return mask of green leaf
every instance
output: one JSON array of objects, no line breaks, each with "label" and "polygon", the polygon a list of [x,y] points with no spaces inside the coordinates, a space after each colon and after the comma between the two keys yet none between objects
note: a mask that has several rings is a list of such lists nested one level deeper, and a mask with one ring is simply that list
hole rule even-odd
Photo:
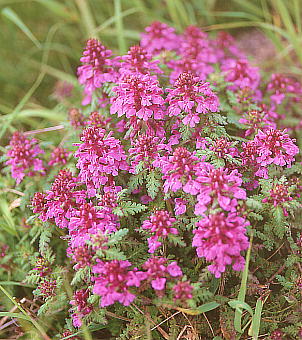
[{"label": "green leaf", "polygon": [[120,206],[113,209],[113,213],[117,215],[118,216],[123,216],[134,215],[141,212],[146,210],[147,208],[148,207],[144,205],[139,203],[128,201],[123,201]]},{"label": "green leaf", "polygon": [[254,315],[252,319],[252,323],[249,332],[249,336],[250,334],[253,338],[253,340],[257,340],[258,338],[260,328],[261,320],[261,316],[264,302],[259,298],[257,301]]},{"label": "green leaf", "polygon": [[146,186],[148,194],[152,199],[155,199],[156,196],[159,191],[160,187],[161,187],[161,183],[160,178],[161,180],[161,174],[156,171],[153,170],[147,175],[146,180]]},{"label": "green leaf", "polygon": [[212,310],[215,309],[220,306],[220,304],[216,302],[208,302],[210,303],[206,303],[197,308],[197,309],[200,313],[204,313]]},{"label": "green leaf", "polygon": [[246,303],[242,301],[236,300],[232,300],[228,302],[229,306],[235,309],[240,313],[242,313],[242,309],[243,309],[247,310],[253,317],[253,311],[251,307]]},{"label": "green leaf", "polygon": [[108,245],[113,245],[119,242],[128,234],[129,230],[125,228],[121,229],[120,229],[114,233],[110,234],[108,242],[105,243]]},{"label": "green leaf", "polygon": [[214,301],[212,302],[206,303],[200,306],[195,309],[187,309],[178,307],[177,310],[179,310],[184,313],[190,315],[198,315],[204,313],[205,313],[214,309],[215,309],[220,306],[220,304]]},{"label": "green leaf", "polygon": [[81,282],[85,280],[86,279],[90,276],[90,271],[88,267],[83,267],[85,268],[81,268],[77,271],[76,272],[71,282],[72,287],[73,286],[76,285]]},{"label": "green leaf", "polygon": [[42,255],[44,254],[49,246],[50,240],[51,242],[52,230],[49,228],[45,227],[45,228],[42,232],[39,241],[39,250]]},{"label": "green leaf", "polygon": [[1,199],[0,202],[0,211],[2,216],[0,220],[0,224],[4,231],[14,236],[18,236],[15,225],[14,220],[13,218],[7,202],[6,201]]},{"label": "green leaf", "polygon": [[125,260],[127,259],[123,252],[122,252],[115,248],[111,248],[104,251],[106,255],[106,259],[109,260]]}]

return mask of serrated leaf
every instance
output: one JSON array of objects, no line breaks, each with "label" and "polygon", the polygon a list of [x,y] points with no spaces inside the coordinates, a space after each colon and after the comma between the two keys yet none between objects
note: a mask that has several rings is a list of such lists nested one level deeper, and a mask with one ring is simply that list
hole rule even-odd
[{"label": "serrated leaf", "polygon": [[105,251],[107,261],[108,260],[125,260],[127,259],[125,255],[120,251],[119,250],[114,248],[110,248]]},{"label": "serrated leaf", "polygon": [[123,216],[134,215],[141,212],[146,210],[147,208],[148,207],[142,204],[130,201],[123,201],[120,206],[113,209],[113,213],[117,215],[122,217]]},{"label": "serrated leaf", "polygon": [[247,206],[254,209],[260,210],[263,206],[261,202],[257,200],[252,198],[248,198],[246,201]]},{"label": "serrated leaf", "polygon": [[115,244],[119,242],[128,234],[129,230],[125,228],[121,229],[120,229],[114,233],[110,234],[110,238],[109,238],[108,242],[106,242],[107,245],[111,245]]},{"label": "serrated leaf", "polygon": [[158,172],[154,171],[152,171],[147,175],[146,180],[146,186],[148,194],[154,200],[161,186],[161,182],[160,180],[161,176]]},{"label": "serrated leaf", "polygon": [[88,267],[83,267],[85,268],[81,268],[77,271],[76,272],[71,282],[71,285],[75,285],[83,281],[89,277],[90,275],[90,271]]},{"label": "serrated leaf", "polygon": [[46,252],[46,250],[49,246],[50,240],[51,242],[52,230],[49,228],[45,228],[41,233],[39,241],[39,250],[42,255]]}]

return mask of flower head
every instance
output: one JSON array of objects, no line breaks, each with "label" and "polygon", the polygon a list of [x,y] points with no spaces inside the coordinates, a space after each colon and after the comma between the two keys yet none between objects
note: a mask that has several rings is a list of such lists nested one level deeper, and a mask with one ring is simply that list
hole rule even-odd
[{"label": "flower head", "polygon": [[146,274],[137,270],[136,268],[130,270],[131,263],[129,261],[115,260],[105,262],[97,259],[97,264],[93,268],[93,273],[97,274],[94,278],[95,284],[93,289],[93,293],[101,296],[101,307],[112,305],[115,302],[119,302],[127,307],[135,298],[135,295],[129,291],[129,287],[139,287],[142,280],[146,279]]},{"label": "flower head", "polygon": [[244,136],[246,137],[256,132],[260,129],[264,130],[270,128],[276,129],[276,125],[272,120],[272,119],[265,110],[250,110],[244,114],[242,118],[239,119],[239,123],[246,125],[248,128],[245,132]]},{"label": "flower head", "polygon": [[142,134],[131,140],[132,147],[128,151],[131,158],[131,165],[130,172],[136,173],[136,167],[140,162],[144,162],[144,167],[149,169],[152,167],[152,163],[159,158],[159,151],[164,149],[168,147],[167,145],[163,144],[163,140],[158,137],[146,134]]},{"label": "flower head", "polygon": [[233,213],[226,214],[224,213],[215,213],[217,214],[210,215],[197,222],[196,227],[198,228],[193,231],[194,235],[192,246],[197,247],[197,253],[198,257],[205,257],[206,261],[214,262],[207,268],[218,278],[220,277],[222,272],[224,272],[227,265],[232,265],[234,270],[242,270],[244,267],[244,259],[241,255],[241,251],[246,250],[249,244],[247,236],[245,234],[248,223],[245,219]]},{"label": "flower head", "polygon": [[197,194],[199,188],[199,184],[195,180],[197,168],[199,167],[200,159],[190,152],[190,151],[183,147],[177,147],[171,156],[166,156],[159,160],[154,162],[154,165],[160,167],[164,175],[164,176],[161,178],[165,180],[164,185],[164,192],[168,192],[170,190],[174,192],[182,188],[185,192],[193,194]]},{"label": "flower head", "polygon": [[149,53],[153,54],[157,54],[163,51],[168,50],[177,50],[179,45],[179,38],[175,33],[175,29],[161,22],[155,21],[149,26],[145,28],[145,33],[142,34],[141,42],[141,46],[146,49]]},{"label": "flower head", "polygon": [[80,128],[84,127],[85,123],[85,118],[82,113],[81,113],[79,109],[75,108],[71,108],[68,113],[68,118],[70,122],[71,125],[75,128]]},{"label": "flower head", "polygon": [[40,219],[54,219],[57,226],[63,228],[68,226],[68,222],[70,218],[74,215],[77,209],[81,204],[85,202],[86,194],[85,190],[76,190],[79,185],[79,180],[73,176],[70,170],[64,169],[59,172],[54,181],[50,190],[46,191],[46,195],[44,198],[40,195],[37,203],[42,204],[46,201],[46,206],[47,208],[46,213],[41,207],[37,205],[36,211],[39,212],[38,209],[42,212]]},{"label": "flower head", "polygon": [[174,235],[178,234],[178,230],[172,226],[177,221],[171,215],[168,211],[162,210],[157,210],[151,215],[149,219],[145,220],[142,225],[142,228],[147,230],[154,235],[148,238],[149,250],[150,253],[154,253],[157,248],[161,246],[159,239],[164,239],[170,234],[174,234]]},{"label": "flower head", "polygon": [[290,195],[289,189],[288,185],[284,184],[275,184],[271,189],[269,195],[269,197],[264,198],[261,202],[273,204],[274,207],[281,206],[284,214],[286,216],[288,216],[288,213],[286,209],[283,205],[286,202],[293,200],[293,199]]},{"label": "flower head", "polygon": [[87,302],[87,300],[89,296],[89,290],[87,289],[82,289],[78,290],[74,293],[73,298],[69,303],[75,307],[75,312],[72,314],[73,324],[76,327],[81,327],[82,325],[82,318],[92,312],[93,308],[93,306]]},{"label": "flower head", "polygon": [[288,134],[284,130],[268,129],[270,130],[263,131],[259,130],[258,134],[255,136],[254,141],[257,148],[257,162],[263,167],[264,167],[270,164],[275,164],[277,165],[291,167],[291,163],[294,161],[294,157],[299,151],[298,147],[294,144],[295,140],[290,138]]},{"label": "flower head", "polygon": [[115,72],[112,66],[113,62],[110,58],[113,53],[104,46],[96,39],[89,39],[83,52],[83,56],[80,60],[82,64],[77,70],[79,83],[84,85],[84,89],[85,97],[82,104],[85,105],[89,104],[91,101],[91,97],[93,93],[97,88],[101,88],[104,83],[113,81],[115,78]]},{"label": "flower head", "polygon": [[228,59],[223,63],[221,68],[225,75],[225,80],[233,84],[229,86],[230,91],[231,90],[237,91],[235,90],[241,89],[248,88],[252,90],[256,90],[259,84],[260,80],[260,76],[258,68],[250,66],[248,61],[245,59]]},{"label": "flower head", "polygon": [[195,77],[192,73],[182,73],[175,82],[173,89],[167,89],[168,93],[167,100],[169,106],[168,110],[169,116],[178,116],[183,115],[182,122],[186,125],[193,127],[200,122],[200,114],[204,114],[210,112],[219,112],[219,102],[218,98],[210,88],[208,83],[201,82],[199,77]]},{"label": "flower head", "polygon": [[11,173],[13,178],[16,179],[16,183],[19,184],[23,179],[26,176],[32,177],[38,174],[43,175],[44,173],[44,169],[42,160],[37,157],[39,154],[43,154],[45,152],[39,147],[37,139],[27,139],[25,135],[19,132],[15,132],[10,140],[9,149],[7,153],[8,160],[6,162],[7,165],[11,166]]},{"label": "flower head", "polygon": [[163,109],[164,99],[162,98],[163,92],[156,77],[146,74],[145,75],[137,73],[135,74],[125,74],[117,86],[112,89],[116,94],[116,96],[112,98],[110,113],[113,114],[117,113],[119,117],[125,114],[127,118],[134,117],[146,121],[150,118],[158,119],[162,119],[164,115]]},{"label": "flower head", "polygon": [[193,288],[189,281],[180,281],[173,287],[174,299],[175,301],[184,302],[184,303],[188,301],[186,300],[192,299],[193,295],[192,294]]},{"label": "flower head", "polygon": [[274,93],[271,95],[271,99],[275,104],[280,105],[286,97],[286,96],[291,95],[296,97],[292,98],[295,101],[301,101],[302,99],[302,87],[300,83],[291,78],[285,76],[285,75],[274,73],[276,74],[272,74],[270,82],[268,83],[267,90]]},{"label": "flower head", "polygon": [[69,155],[72,153],[70,152],[69,152],[65,149],[61,147],[56,147],[52,152],[50,157],[50,161],[48,163],[49,166],[52,166],[56,164],[60,164],[64,165],[67,163]]},{"label": "flower head", "polygon": [[78,149],[75,153],[75,157],[78,158],[77,167],[80,169],[79,178],[87,187],[89,196],[94,196],[100,187],[108,182],[108,175],[117,176],[119,170],[127,170],[128,166],[125,160],[126,156],[120,141],[112,136],[112,131],[106,137],[106,130],[92,126],[92,127],[88,127],[82,132],[81,139],[82,143],[74,144],[78,146]]},{"label": "flower head", "polygon": [[241,176],[237,170],[228,171],[228,169],[220,168],[217,169],[209,163],[204,163],[202,167],[199,168],[196,181],[199,183],[199,191],[197,197],[197,203],[195,207],[195,215],[203,215],[209,205],[218,204],[223,209],[227,211],[235,211],[238,203],[237,199],[246,199],[246,191],[241,187],[242,181]]},{"label": "flower head", "polygon": [[167,278],[180,277],[182,276],[182,272],[176,261],[167,264],[167,259],[163,257],[153,257],[144,262],[143,268],[148,271],[146,272],[148,280],[151,281],[151,285],[153,289],[160,292],[164,291]]},{"label": "flower head", "polygon": [[146,74],[155,73],[160,74],[164,72],[158,67],[160,60],[152,60],[152,55],[148,52],[142,47],[138,45],[131,46],[126,56],[122,56],[122,60],[120,72],[123,73],[137,73]]}]

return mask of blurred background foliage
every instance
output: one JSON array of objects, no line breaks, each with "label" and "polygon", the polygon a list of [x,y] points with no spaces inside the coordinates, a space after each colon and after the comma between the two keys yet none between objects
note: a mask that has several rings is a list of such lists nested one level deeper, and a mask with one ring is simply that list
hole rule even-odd
[{"label": "blurred background foliage", "polygon": [[[3,137],[8,130],[12,131],[22,125],[25,130],[45,126],[45,123],[62,121],[62,115],[58,113],[56,102],[52,95],[56,81],[63,80],[73,83],[77,92],[76,70],[86,38],[96,37],[116,52],[125,53],[130,45],[137,42],[141,31],[154,20],[162,21],[173,26],[180,32],[189,24],[198,25],[206,31],[228,30],[234,35],[249,32],[253,27],[263,31],[276,47],[276,53],[271,63],[279,63],[281,71],[293,74],[297,77],[301,77],[302,49],[302,36],[301,32],[302,0],[153,0],[0,0],[0,54],[1,62],[0,83],[1,91],[0,106],[1,118],[0,137]],[[249,41],[249,34],[245,34],[245,39]]]}]

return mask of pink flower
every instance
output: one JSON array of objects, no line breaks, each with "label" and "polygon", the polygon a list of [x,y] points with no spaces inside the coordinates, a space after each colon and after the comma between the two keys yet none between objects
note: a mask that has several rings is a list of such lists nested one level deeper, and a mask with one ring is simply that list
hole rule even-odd
[{"label": "pink flower", "polygon": [[140,46],[136,45],[129,48],[128,54],[121,57],[122,61],[120,71],[122,73],[131,73],[152,74],[150,73],[162,74],[163,72],[158,66],[160,60],[152,60],[152,55]]},{"label": "pink flower", "polygon": [[11,166],[11,173],[13,178],[16,179],[16,183],[19,184],[23,179],[26,176],[32,177],[38,174],[43,175],[45,174],[42,160],[37,157],[39,154],[43,154],[45,152],[39,147],[37,139],[27,139],[26,136],[19,132],[15,132],[12,136],[7,153],[8,159],[5,164]]},{"label": "pink flower", "polygon": [[181,215],[185,213],[186,211],[186,206],[188,202],[185,200],[181,198],[176,198],[174,199],[175,205],[175,209],[174,207],[175,215]]},{"label": "pink flower", "polygon": [[85,202],[86,194],[84,190],[74,190],[79,186],[79,182],[77,178],[73,177],[72,174],[69,170],[61,170],[56,177],[52,185],[51,190],[46,191],[47,195],[46,197],[48,209],[46,215],[48,219],[54,218],[56,223],[60,227],[66,227],[68,223],[66,219],[70,219],[75,212],[77,207],[81,204]]},{"label": "pink flower", "polygon": [[121,79],[118,86],[113,87],[112,91],[116,93],[116,96],[111,99],[110,113],[113,114],[117,113],[119,117],[125,114],[127,118],[134,117],[146,121],[150,118],[158,119],[162,119],[164,115],[163,107],[164,101],[162,97],[163,93],[156,76],[151,76],[147,74],[144,75],[137,73],[135,74],[125,74]]},{"label": "pink flower", "polygon": [[116,231],[117,224],[116,217],[112,217],[111,213],[104,210],[96,210],[92,203],[83,203],[74,214],[75,216],[71,217],[70,221],[68,225],[69,233],[71,237],[71,243],[72,247],[84,245],[86,241],[90,239],[91,235],[97,234],[100,232],[104,234],[109,233]]},{"label": "pink flower", "polygon": [[260,76],[258,68],[250,66],[249,62],[245,59],[238,59],[240,60],[232,59],[228,59],[222,64],[221,68],[225,75],[225,81],[233,83],[229,87],[229,89],[235,91],[239,89],[249,88],[252,90],[257,90],[260,80]]},{"label": "pink flower", "polygon": [[97,259],[97,264],[93,268],[93,273],[98,275],[94,277],[95,284],[93,289],[93,293],[101,296],[101,307],[105,307],[111,305],[117,301],[127,306],[135,299],[135,295],[129,292],[129,287],[139,287],[142,280],[146,279],[146,274],[137,270],[136,268],[130,270],[131,263],[128,261],[124,261],[114,260],[106,262]]},{"label": "pink flower", "polygon": [[197,194],[199,190],[199,183],[195,180],[197,168],[199,167],[200,159],[193,154],[185,148],[181,147],[177,147],[174,152],[172,156],[163,157],[159,160],[154,162],[154,166],[160,167],[164,175],[164,176],[161,178],[165,180],[164,185],[164,192],[166,193],[170,190],[174,192],[182,188],[184,191],[193,195]]},{"label": "pink flower", "polygon": [[219,31],[216,38],[213,42],[214,48],[216,48],[216,53],[219,60],[222,61],[227,58],[234,58],[232,57],[239,58],[244,58],[244,53],[241,52],[236,44],[235,39],[228,33],[223,31]]},{"label": "pink flower", "polygon": [[46,221],[48,219],[47,214],[48,209],[46,196],[48,195],[46,193],[36,192],[33,197],[31,202],[32,208],[34,213],[36,213],[40,214],[39,217],[42,221]]},{"label": "pink flower", "polygon": [[83,105],[87,105],[91,102],[91,98],[93,93],[96,89],[101,88],[104,83],[114,81],[116,76],[113,67],[113,61],[109,59],[113,53],[105,48],[97,39],[89,39],[86,44],[83,54],[83,57],[79,60],[82,62],[82,66],[78,67],[77,74],[78,72],[78,79],[80,84],[84,85],[84,89],[85,97],[82,103]]},{"label": "pink flower", "polygon": [[69,155],[72,153],[70,152],[69,152],[65,149],[61,147],[56,147],[51,154],[50,159],[50,160],[48,163],[49,166],[52,166],[56,164],[60,164],[64,165],[67,163]]},{"label": "pink flower", "polygon": [[291,78],[285,76],[281,74],[272,74],[270,82],[268,83],[267,90],[271,92],[272,91],[271,99],[275,104],[280,105],[286,97],[286,96],[291,95],[296,95],[296,97],[293,97],[292,100],[297,102],[302,100],[302,87],[300,83]]},{"label": "pink flower", "polygon": [[67,251],[67,256],[72,258],[72,261],[75,263],[74,268],[76,271],[82,268],[89,267],[91,267],[93,263],[92,259],[95,254],[95,250],[86,244],[82,245],[76,246],[75,247],[71,246],[68,247],[66,253]]},{"label": "pink flower", "polygon": [[244,136],[246,137],[256,132],[260,129],[276,128],[276,124],[273,122],[271,117],[263,110],[250,110],[244,114],[242,118],[239,119],[239,123],[246,125],[248,128],[245,132]]},{"label": "pink flower", "polygon": [[274,184],[271,190],[270,191],[270,196],[263,199],[262,202],[267,203],[273,204],[274,207],[281,206],[284,214],[286,216],[288,216],[288,213],[286,209],[287,208],[282,205],[286,202],[293,200],[293,199],[290,195],[289,190],[288,192],[289,187],[285,184]]},{"label": "pink flower", "polygon": [[238,149],[233,145],[236,143],[228,141],[225,137],[221,137],[216,140],[213,143],[209,148],[211,150],[216,154],[218,158],[222,158],[226,160],[227,161],[228,160],[228,156],[235,157],[239,156],[238,155]]},{"label": "pink flower", "polygon": [[182,121],[185,125],[189,125],[191,127],[195,127],[200,121],[200,114],[204,114],[210,112],[219,112],[219,102],[218,98],[210,88],[208,83],[201,82],[199,77],[195,77],[192,73],[182,73],[177,79],[174,85],[174,89],[167,89],[168,93],[167,100],[169,106],[168,110],[169,116],[183,116]]},{"label": "pink flower", "polygon": [[112,136],[113,132],[111,132],[106,136],[106,130],[93,126],[85,129],[81,136],[82,143],[74,144],[78,146],[78,150],[75,153],[75,157],[78,158],[77,167],[80,169],[79,178],[82,182],[86,184],[89,197],[94,196],[99,188],[107,183],[109,175],[117,176],[119,170],[128,170],[128,165],[125,160],[126,156],[120,141]]},{"label": "pink flower", "polygon": [[193,76],[198,76],[201,80],[205,80],[208,75],[215,70],[213,68],[210,64],[217,62],[217,57],[214,49],[211,45],[210,41],[206,33],[202,32],[198,27],[194,26],[188,26],[185,31],[182,37],[178,53],[180,54],[180,59],[172,60],[167,64],[172,70],[170,77],[170,81],[172,85],[181,73],[191,73],[195,75]]},{"label": "pink flower", "polygon": [[176,221],[175,217],[174,219],[169,212],[164,210],[156,210],[149,218],[149,219],[144,221],[142,225],[142,229],[150,230],[148,231],[155,236],[148,237],[149,253],[154,253],[157,248],[161,246],[161,242],[158,241],[159,239],[162,240],[166,238],[170,234],[178,235],[178,230],[172,226]]},{"label": "pink flower", "polygon": [[238,203],[237,199],[246,199],[246,193],[244,189],[240,187],[242,183],[241,175],[235,170],[229,171],[228,169],[220,168],[217,169],[209,163],[204,163],[197,173],[197,180],[199,184],[199,191],[197,195],[197,203],[195,207],[195,215],[203,215],[209,205],[218,204],[223,210],[234,212]]},{"label": "pink flower", "polygon": [[75,307],[75,312],[71,315],[73,322],[74,327],[81,327],[82,325],[82,319],[87,315],[92,312],[93,308],[93,306],[87,302],[87,300],[89,296],[89,290],[87,289],[80,289],[75,292],[73,296],[73,300],[69,301],[71,302],[69,303]]},{"label": "pink flower", "polygon": [[68,118],[70,122],[71,126],[77,129],[84,127],[85,123],[85,118],[83,114],[81,113],[79,109],[75,108],[71,108],[68,113]]},{"label": "pink flower", "polygon": [[111,118],[107,118],[97,111],[94,111],[90,113],[88,120],[86,123],[86,125],[90,126],[94,126],[100,128],[106,129],[108,126],[111,120]]},{"label": "pink flower", "polygon": [[197,248],[197,253],[198,257],[205,257],[206,261],[214,262],[207,268],[214,274],[216,278],[220,277],[222,272],[224,272],[227,265],[232,265],[233,269],[239,271],[244,269],[244,259],[240,253],[248,248],[249,244],[247,236],[245,234],[248,223],[245,219],[233,213],[226,215],[223,213],[218,213],[205,217],[196,224],[197,228],[193,232],[194,234],[192,246]]},{"label": "pink flower", "polygon": [[150,135],[145,134],[141,134],[131,141],[132,147],[128,151],[131,158],[131,164],[129,172],[136,173],[136,167],[139,163],[143,162],[145,168],[151,169],[153,161],[159,158],[159,151],[164,149],[168,147],[167,145],[163,144],[163,139]]},{"label": "pink flower", "polygon": [[177,50],[179,46],[179,38],[175,33],[175,29],[161,22],[155,21],[149,26],[145,28],[145,33],[142,34],[141,41],[141,46],[148,52],[152,54],[157,54],[165,50]]},{"label": "pink flower", "polygon": [[294,144],[295,140],[290,138],[285,130],[270,129],[263,132],[260,129],[254,140],[255,144],[257,147],[257,163],[264,167],[272,163],[277,165],[291,167],[291,163],[294,161],[294,157],[299,151],[298,147]]},{"label": "pink flower", "polygon": [[189,281],[180,281],[173,287],[174,299],[176,301],[185,302],[193,297],[192,293],[193,289]]},{"label": "pink flower", "polygon": [[82,190],[76,190],[79,185],[79,181],[72,174],[69,170],[64,169],[59,172],[54,181],[50,190],[47,190],[46,193],[36,193],[32,201],[33,211],[40,214],[39,218],[43,221],[53,218],[57,226],[62,228],[67,227],[69,219],[74,215],[79,205],[85,203],[86,193]]},{"label": "pink flower", "polygon": [[148,280],[152,282],[151,283],[152,288],[157,291],[162,291],[165,289],[165,285],[168,278],[173,277],[182,277],[182,272],[180,268],[175,261],[167,265],[167,259],[163,257],[152,257],[145,262],[143,266],[144,269],[148,271],[146,272]]}]

